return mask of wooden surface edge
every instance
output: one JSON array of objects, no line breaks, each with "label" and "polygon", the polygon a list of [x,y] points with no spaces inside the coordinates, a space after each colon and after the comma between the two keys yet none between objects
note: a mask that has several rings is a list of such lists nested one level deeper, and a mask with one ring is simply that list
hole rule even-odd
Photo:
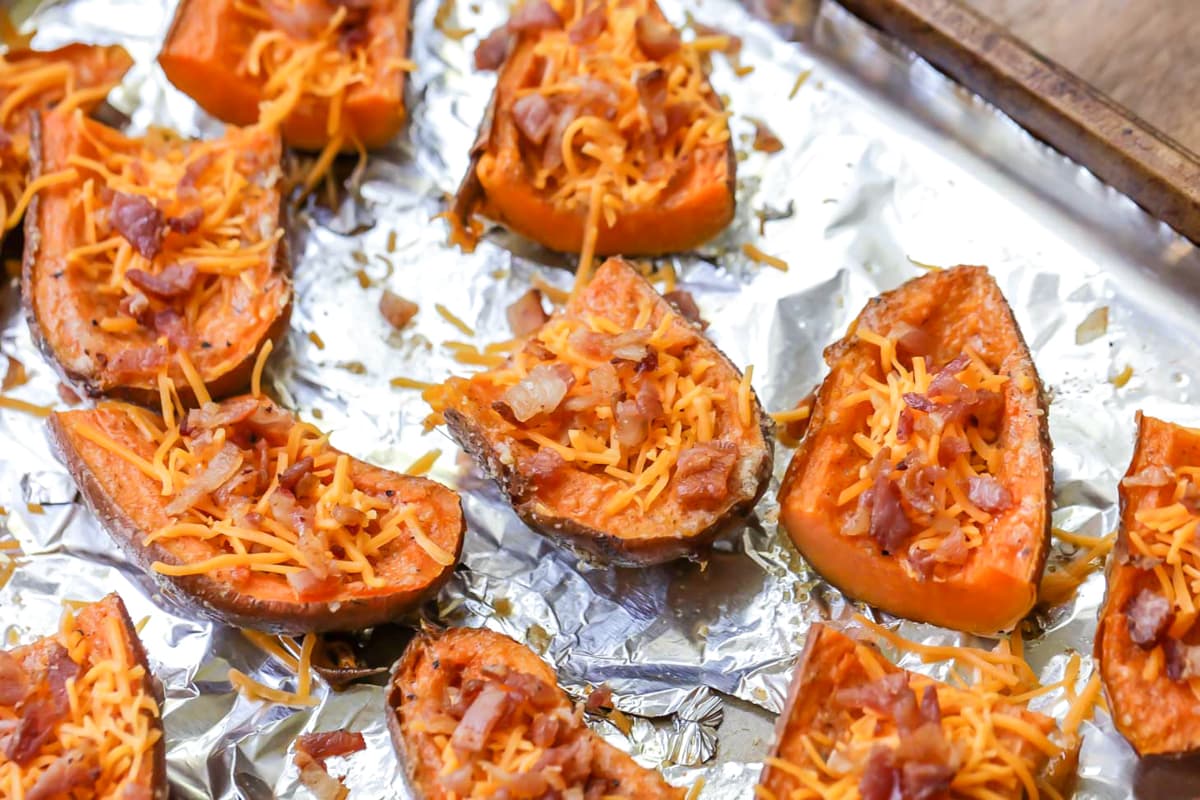
[{"label": "wooden surface edge", "polygon": [[930,63],[1004,111],[1027,130],[1081,164],[1187,238],[1200,244],[1200,157],[1133,114],[1066,69],[1044,57],[981,14],[954,0],[837,0],[845,9],[910,47]]}]

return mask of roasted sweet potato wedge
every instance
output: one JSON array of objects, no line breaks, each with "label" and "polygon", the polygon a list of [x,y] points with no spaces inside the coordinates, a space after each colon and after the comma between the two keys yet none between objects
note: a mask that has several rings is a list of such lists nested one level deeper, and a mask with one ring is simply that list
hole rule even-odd
[{"label": "roasted sweet potato wedge", "polygon": [[401,128],[405,117],[403,92],[408,63],[410,0],[371,0],[349,3],[332,0],[182,0],[158,60],[170,81],[216,118],[239,125],[249,125],[261,119],[268,124],[280,124],[286,144],[305,150],[351,151],[357,146],[376,148],[387,144]]},{"label": "roasted sweet potato wedge", "polygon": [[1134,455],[1119,488],[1121,514],[1118,538],[1107,569],[1108,589],[1095,638],[1095,647],[1115,726],[1140,755],[1180,755],[1200,750],[1200,637],[1194,577],[1200,566],[1200,551],[1194,533],[1200,521],[1200,430],[1180,426],[1139,414]]},{"label": "roasted sweet potato wedge", "polygon": [[724,111],[706,76],[705,52],[711,48],[712,37],[684,43],[653,0],[606,2],[563,0],[525,0],[504,27],[490,34],[476,53],[476,67],[499,69],[498,84],[472,153],[471,164],[452,209],[459,232],[471,231],[476,212],[556,251],[606,255],[648,255],[690,250],[718,234],[732,220],[735,208],[735,158]]},{"label": "roasted sweet potato wedge", "polygon": [[441,634],[418,634],[394,668],[388,694],[388,727],[412,789],[420,800],[449,800],[472,797],[542,797],[555,788],[565,797],[618,797],[644,800],[683,798],[683,790],[669,786],[658,773],[638,765],[630,757],[602,740],[583,723],[582,713],[557,686],[555,672],[526,647],[504,635],[484,629],[453,629]]},{"label": "roasted sweet potato wedge", "polygon": [[922,276],[870,301],[844,338],[824,351],[830,371],[819,390],[805,436],[789,467],[780,494],[782,524],[801,553],[816,570],[845,593],[897,615],[971,632],[990,633],[1013,628],[1033,607],[1048,547],[1052,472],[1045,400],[1037,373],[1008,304],[983,267],[958,267]]},{"label": "roasted sweet potato wedge", "polygon": [[728,522],[749,513],[765,489],[772,467],[771,422],[761,409],[747,378],[625,261],[610,258],[582,291],[529,337],[504,365],[468,378],[454,378],[427,396],[457,441],[497,481],[527,525],[584,553],[618,564],[646,565],[701,552]]},{"label": "roasted sweet potato wedge", "polygon": [[119,595],[113,594],[80,609],[76,616],[68,612],[58,633],[12,651],[0,651],[0,730],[6,731],[0,753],[0,795],[35,800],[74,798],[166,800],[169,791],[160,713],[160,692],[147,664],[146,654]]},{"label": "roasted sweet potato wedge", "polygon": [[100,103],[133,64],[127,52],[119,46],[71,45],[48,51],[18,50],[0,54],[0,237],[19,222],[23,211],[20,205],[27,183],[32,115],[59,105],[63,111],[74,108],[90,111]]},{"label": "roasted sweet potato wedge", "polygon": [[874,646],[855,641],[823,624],[811,627],[783,712],[777,721],[775,746],[764,767],[756,797],[768,800],[839,796],[878,800],[893,798],[941,798],[982,797],[1019,799],[1039,796],[1037,787],[1059,779],[1051,773],[1059,759],[1071,758],[1078,740],[1069,735],[1065,748],[1048,737],[1058,727],[1052,718],[1030,710],[989,687],[961,688],[894,667]]},{"label": "roasted sweet potato wedge", "polygon": [[163,130],[153,130],[142,138],[129,138],[78,113],[44,115],[35,129],[31,166],[33,178],[55,176],[56,183],[39,191],[27,213],[22,293],[33,337],[69,383],[91,396],[109,395],[156,405],[165,379],[191,404],[245,389],[260,347],[285,335],[292,301],[289,260],[282,226],[279,137],[262,129],[229,128],[221,139],[189,142]]},{"label": "roasted sweet potato wedge", "polygon": [[49,422],[53,440],[88,504],[126,554],[166,586],[177,590],[204,614],[239,627],[282,633],[361,629],[398,618],[430,596],[448,579],[461,552],[464,524],[458,495],[437,483],[372,466],[331,448],[324,434],[263,397],[246,395],[192,409],[175,424],[176,410],[169,408],[166,419],[134,406],[110,402],[93,409],[56,413]]}]

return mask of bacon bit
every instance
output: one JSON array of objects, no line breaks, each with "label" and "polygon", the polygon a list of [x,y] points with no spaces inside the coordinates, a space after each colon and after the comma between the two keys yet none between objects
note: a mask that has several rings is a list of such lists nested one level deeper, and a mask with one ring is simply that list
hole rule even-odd
[{"label": "bacon bit", "polygon": [[533,368],[525,378],[505,391],[502,401],[519,422],[525,422],[539,414],[551,412],[558,408],[567,392],[575,382],[574,376],[569,367],[564,364],[539,364]]},{"label": "bacon bit", "polygon": [[1127,549],[1122,548],[1122,552],[1118,553],[1118,561],[1123,565],[1131,566],[1142,571],[1151,571],[1156,567],[1164,563],[1164,559],[1152,556],[1149,556],[1139,553],[1135,555],[1131,554]]},{"label": "bacon bit", "polygon": [[753,124],[755,128],[755,133],[753,143],[753,149],[770,154],[781,151],[784,147],[783,143],[770,129],[764,121],[754,118],[749,119]]},{"label": "bacon bit", "polygon": [[527,291],[509,306],[506,312],[507,320],[513,335],[518,338],[526,336],[541,328],[549,318],[542,304],[542,293],[536,288]]},{"label": "bacon bit", "polygon": [[481,71],[493,71],[499,69],[506,60],[512,37],[509,30],[506,26],[501,26],[490,33],[477,47],[474,54],[474,61],[475,69]]},{"label": "bacon bit", "polygon": [[[898,442],[906,442],[910,439],[914,429],[915,419],[911,408],[907,407],[901,409],[898,419],[896,434]],[[806,429],[808,419],[803,420]]]},{"label": "bacon bit", "polygon": [[1168,677],[1173,681],[1181,682],[1200,675],[1200,646],[1194,645],[1188,645],[1179,640],[1172,638],[1167,638],[1163,643],[1163,647],[1165,659],[1165,670]]},{"label": "bacon bit", "polygon": [[311,456],[306,456],[287,468],[280,474],[278,487],[292,491],[296,485],[299,481],[313,470],[315,462]]},{"label": "bacon bit", "polygon": [[890,335],[896,342],[897,353],[904,359],[911,361],[914,357],[931,355],[936,350],[936,344],[930,335],[921,328],[912,325],[901,320],[893,327]]},{"label": "bacon bit", "polygon": [[334,506],[330,512],[333,519],[343,526],[352,528],[363,526],[367,521],[367,514],[361,510],[352,507],[338,504]]},{"label": "bacon bit", "polygon": [[684,290],[676,289],[663,295],[664,299],[673,306],[676,311],[688,321],[702,329],[707,328],[707,323],[702,318],[700,310],[691,292]]},{"label": "bacon bit", "polygon": [[660,418],[664,411],[663,404],[657,386],[646,380],[639,387],[636,399],[639,409],[648,420]]},{"label": "bacon bit", "polygon": [[632,362],[642,362],[649,354],[648,343],[653,331],[643,328],[621,333],[612,338],[610,345],[614,359]]},{"label": "bacon bit", "polygon": [[204,212],[202,208],[198,207],[194,207],[182,215],[167,217],[165,221],[168,228],[174,232],[185,235],[193,232],[198,229],[204,218]]},{"label": "bacon bit", "polygon": [[175,299],[186,295],[192,291],[199,277],[199,272],[193,263],[187,262],[180,264],[173,264],[158,274],[135,268],[128,270],[125,274],[130,283],[146,294],[165,300]]},{"label": "bacon bit", "polygon": [[148,260],[152,260],[161,250],[165,224],[162,213],[148,198],[140,195],[115,192],[110,207],[110,214],[113,227],[120,235],[128,241],[135,251]]},{"label": "bacon bit", "polygon": [[586,709],[590,711],[596,711],[607,708],[609,709],[613,708],[611,687],[606,684],[602,684],[591,691],[588,696],[585,705]]},{"label": "bacon bit", "polygon": [[872,748],[859,782],[858,787],[862,800],[891,800],[896,797],[903,797],[899,785],[898,776],[893,764],[892,751],[884,745],[877,745]]},{"label": "bacon bit", "polygon": [[326,760],[332,757],[347,755],[364,750],[366,746],[362,732],[352,732],[344,730],[329,731],[303,734],[296,739],[296,752],[304,754],[323,767]]},{"label": "bacon bit", "polygon": [[[551,714],[542,714],[535,719],[530,728],[530,741],[536,746],[545,748],[553,744],[558,735],[561,724],[560,718]],[[589,704],[592,696],[589,696]]]},{"label": "bacon bit", "polygon": [[118,306],[120,312],[131,318],[135,319],[144,324],[144,313],[149,310],[150,306],[148,298],[141,292],[136,292],[122,298]]},{"label": "bacon bit", "polygon": [[634,448],[640,445],[646,438],[648,433],[650,420],[642,411],[636,400],[622,400],[617,403],[615,410],[616,438],[621,447]]},{"label": "bacon bit", "polygon": [[232,425],[238,425],[253,416],[260,406],[259,400],[252,397],[244,397],[217,403],[207,403],[198,408],[189,411],[181,430],[184,435],[190,435]]},{"label": "bacon bit", "polygon": [[534,92],[518,99],[513,103],[511,111],[514,123],[523,136],[535,145],[540,145],[544,142],[552,127],[554,114],[549,102],[542,94]]},{"label": "bacon bit", "polygon": [[226,442],[222,448],[204,468],[185,486],[173,497],[163,510],[170,516],[178,516],[194,506],[224,484],[238,472],[243,461],[240,449],[233,442]]},{"label": "bacon bit", "polygon": [[44,674],[30,681],[38,690],[34,697],[25,699],[21,717],[7,741],[6,754],[14,762],[22,766],[28,765],[39,753],[43,744],[53,735],[56,723],[65,717],[69,711],[69,700],[66,689],[67,682],[79,675],[79,667],[70,657],[65,648],[56,641],[49,646]]},{"label": "bacon bit", "polygon": [[568,38],[574,45],[581,45],[591,42],[601,34],[607,27],[607,19],[605,3],[601,0],[601,2],[594,4],[572,24],[568,32]]},{"label": "bacon bit", "polygon": [[989,513],[1001,513],[1012,507],[1013,499],[1010,491],[991,475],[979,475],[970,477],[968,484],[968,499],[982,510]]},{"label": "bacon bit", "polygon": [[917,393],[910,392],[902,394],[902,399],[909,408],[928,413],[936,408],[936,404],[925,395]]},{"label": "bacon bit", "polygon": [[733,442],[718,441],[696,444],[681,452],[676,465],[676,493],[681,503],[688,508],[710,508],[721,505],[729,495],[729,482],[737,457],[737,448]]},{"label": "bacon bit", "polygon": [[498,683],[487,683],[467,709],[451,738],[451,743],[459,752],[476,753],[482,750],[495,727],[507,710],[509,699],[509,692]]},{"label": "bacon bit", "polygon": [[152,327],[158,333],[166,337],[171,344],[180,349],[186,349],[190,343],[191,338],[186,321],[182,314],[173,308],[166,308],[154,313],[152,320]]},{"label": "bacon bit", "polygon": [[6,651],[0,649],[0,705],[9,706],[14,706],[25,697],[29,687],[28,678],[19,661]]},{"label": "bacon bit", "polygon": [[606,362],[590,370],[588,376],[597,403],[611,403],[622,392],[616,368],[610,363]]},{"label": "bacon bit", "polygon": [[910,732],[921,724],[921,715],[915,694],[909,685],[906,674],[902,672],[893,672],[873,681],[841,689],[834,693],[834,703],[848,709],[868,709],[880,715],[893,719],[902,732]]},{"label": "bacon bit", "polygon": [[888,470],[882,468],[877,471],[871,491],[870,506],[869,534],[886,553],[897,552],[912,535],[912,525],[905,514],[901,501],[900,488],[888,477]]},{"label": "bacon bit", "polygon": [[389,324],[397,330],[403,329],[419,311],[419,305],[389,290],[385,290],[380,297],[379,308],[382,315]]},{"label": "bacon bit", "polygon": [[1142,649],[1152,649],[1158,642],[1174,620],[1174,615],[1171,602],[1151,589],[1143,589],[1126,604],[1124,611],[1131,640]]},{"label": "bacon bit", "polygon": [[658,68],[639,76],[636,81],[636,85],[640,103],[647,113],[653,131],[656,137],[661,140],[669,134],[669,126],[666,111],[666,105],[668,93],[668,77],[665,70]]},{"label": "bacon bit", "polygon": [[1174,471],[1168,467],[1157,465],[1151,465],[1130,476],[1125,477],[1121,482],[1124,487],[1138,487],[1159,488],[1175,484]]},{"label": "bacon bit", "polygon": [[524,462],[523,470],[534,483],[535,488],[552,487],[560,483],[563,478],[567,463],[563,456],[555,450],[546,448],[538,451]]},{"label": "bacon bit", "polygon": [[90,747],[76,747],[55,759],[47,769],[39,775],[35,783],[24,796],[28,800],[50,800],[61,797],[71,797],[76,789],[93,788],[101,772],[95,751]]},{"label": "bacon bit", "polygon": [[921,718],[928,724],[940,725],[942,718],[936,687],[929,685],[924,688],[919,706]]},{"label": "bacon bit", "polygon": [[643,14],[635,21],[635,33],[638,46],[647,57],[656,60],[660,60],[678,51],[682,45],[679,33],[670,23],[660,20],[649,14]]},{"label": "bacon bit", "polygon": [[950,465],[960,456],[968,455],[971,451],[970,443],[963,437],[948,436],[943,438],[939,444],[938,453],[938,459],[941,464]]},{"label": "bacon bit", "polygon": [[77,393],[70,387],[66,384],[60,381],[57,386],[57,392],[60,399],[67,406],[74,406],[79,404],[81,399]]},{"label": "bacon bit", "polygon": [[512,15],[507,24],[508,31],[519,34],[530,33],[546,30],[561,28],[563,24],[561,17],[547,0],[528,0]]}]

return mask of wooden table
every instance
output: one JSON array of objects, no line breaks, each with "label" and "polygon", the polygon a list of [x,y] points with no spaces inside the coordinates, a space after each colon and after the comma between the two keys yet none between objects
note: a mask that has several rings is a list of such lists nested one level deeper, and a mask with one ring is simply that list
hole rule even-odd
[{"label": "wooden table", "polygon": [[965,0],[970,5],[1027,42],[1030,46],[1072,71],[1192,151],[1200,154],[1200,3],[1195,0]]}]

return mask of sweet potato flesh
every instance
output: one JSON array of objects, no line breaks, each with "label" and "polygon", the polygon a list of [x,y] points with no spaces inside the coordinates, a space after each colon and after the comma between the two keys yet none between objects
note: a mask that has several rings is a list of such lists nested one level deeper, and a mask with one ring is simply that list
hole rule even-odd
[{"label": "sweet potato flesh", "polygon": [[9,229],[19,221],[18,204],[26,186],[30,147],[31,115],[60,105],[89,111],[99,104],[133,63],[126,51],[119,46],[98,46],[73,44],[51,51],[18,50],[0,55],[0,231]]},{"label": "sweet potato flesh", "polygon": [[[556,251],[583,251],[592,229],[596,254],[652,254],[688,250],[718,234],[734,214],[734,171],[729,131],[719,101],[707,80],[703,48],[680,40],[653,0],[610,0],[598,4],[561,0],[534,0],[517,9],[507,31],[492,34],[511,38],[509,54],[501,68],[491,114],[480,137],[461,213],[464,223],[476,211]],[[549,24],[529,24],[534,8]]]},{"label": "sweet potato flesh", "polygon": [[1200,568],[1200,550],[1194,533],[1200,521],[1200,431],[1140,415],[1136,448],[1127,473],[1120,486],[1121,521],[1117,544],[1108,570],[1108,591],[1096,637],[1096,649],[1115,724],[1139,754],[1178,754],[1200,750],[1200,628],[1197,624],[1195,576]]},{"label": "sweet potato flesh", "polygon": [[355,147],[380,148],[393,138],[404,121],[403,85],[407,69],[409,0],[368,0],[362,3],[340,3],[327,0],[183,0],[158,60],[171,82],[219,120],[247,126],[259,120],[281,126],[284,139],[291,146],[309,150],[352,151]]},{"label": "sweet potato flesh", "polygon": [[746,379],[691,324],[672,309],[628,263],[613,258],[602,266],[593,281],[527,339],[505,364],[469,378],[452,378],[434,401],[458,441],[501,480],[520,512],[553,526],[556,520],[632,545],[664,538],[686,539],[703,533],[734,507],[751,502],[759,495],[770,455],[762,430],[761,412]]},{"label": "sweet potato flesh", "polygon": [[298,609],[329,609],[324,628],[337,628],[339,609],[366,601],[409,598],[409,608],[438,587],[449,574],[460,552],[463,526],[457,495],[437,483],[372,467],[328,446],[327,436],[264,398],[246,395],[190,411],[178,427],[143,409],[116,403],[55,415],[54,424],[69,466],[111,533],[153,571],[197,595],[231,592],[284,619]]},{"label": "sweet potato flesh", "polygon": [[112,595],[67,616],[57,634],[11,651],[0,651],[0,728],[8,731],[4,750],[0,752],[0,785],[8,798],[11,787],[21,787],[24,797],[124,798],[165,796],[165,786],[155,785],[164,777],[156,771],[161,735],[158,703],[152,691],[143,649],[119,597]]},{"label": "sweet potato flesh", "polygon": [[774,751],[767,759],[756,796],[768,800],[790,800],[809,797],[854,796],[870,800],[923,797],[932,798],[967,797],[1019,798],[1037,795],[1044,770],[1061,749],[1046,737],[1055,729],[1055,720],[1010,702],[992,688],[960,688],[894,667],[876,650],[821,624],[809,630],[809,639],[793,681],[787,705],[779,720]]},{"label": "sweet potato flesh", "polygon": [[980,633],[1012,628],[1033,606],[1047,545],[1049,461],[1048,436],[1037,374],[1011,314],[996,284],[982,267],[961,267],[921,277],[875,300],[864,310],[845,338],[825,351],[830,371],[819,392],[806,435],[789,468],[781,492],[782,520],[795,545],[816,569],[845,592],[895,614]]},{"label": "sweet potato flesh", "polygon": [[144,399],[158,397],[160,374],[176,387],[191,387],[185,368],[189,366],[212,393],[229,393],[245,386],[256,350],[267,339],[282,333],[291,299],[291,283],[280,266],[280,148],[277,137],[261,129],[228,129],[223,137],[209,141],[184,141],[161,129],[140,138],[130,138],[78,114],[52,113],[42,118],[37,174],[61,176],[63,181],[41,191],[28,221],[25,288],[37,336],[68,377],[93,394],[112,393]]},{"label": "sweet potato flesh", "polygon": [[429,800],[497,796],[540,798],[556,790],[565,796],[639,798],[681,798],[684,791],[669,786],[658,773],[639,766],[630,757],[600,739],[584,725],[582,714],[556,685],[555,673],[531,651],[504,635],[485,630],[456,629],[437,636],[419,636],[409,646],[396,668],[389,696],[389,727],[418,795]]}]

